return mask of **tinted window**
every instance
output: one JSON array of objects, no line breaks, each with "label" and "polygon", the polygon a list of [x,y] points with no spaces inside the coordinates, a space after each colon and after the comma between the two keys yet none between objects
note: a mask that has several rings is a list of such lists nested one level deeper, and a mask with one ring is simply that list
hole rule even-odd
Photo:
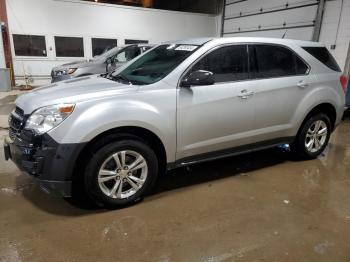
[{"label": "tinted window", "polygon": [[233,45],[219,48],[213,51],[204,57],[194,65],[190,71],[190,73],[199,70],[204,70],[212,72],[214,75],[215,82],[227,82],[232,81],[243,80],[248,78],[248,64],[247,45]]},{"label": "tinted window", "polygon": [[84,53],[83,38],[75,37],[62,37],[54,36],[55,40],[56,54],[57,57],[84,57]]},{"label": "tinted window", "polygon": [[143,40],[129,39],[125,39],[125,44],[148,44],[148,40]]},{"label": "tinted window", "polygon": [[303,47],[304,51],[305,50],[321,62],[329,68],[335,71],[336,71],[340,72],[341,70],[333,57],[327,49],[328,48],[322,47]]},{"label": "tinted window", "polygon": [[292,51],[286,48],[280,46],[274,45],[253,45],[249,47],[250,61],[250,66],[251,78],[264,78],[279,77],[297,75],[303,74],[307,73],[308,69],[307,65]]},{"label": "tinted window", "polygon": [[46,49],[45,37],[43,36],[31,35],[22,35],[14,34],[13,36],[14,48],[16,57],[17,56],[47,56]]},{"label": "tinted window", "polygon": [[100,55],[113,48],[117,46],[117,39],[112,39],[96,38],[92,38],[92,53],[93,57],[96,56]]}]

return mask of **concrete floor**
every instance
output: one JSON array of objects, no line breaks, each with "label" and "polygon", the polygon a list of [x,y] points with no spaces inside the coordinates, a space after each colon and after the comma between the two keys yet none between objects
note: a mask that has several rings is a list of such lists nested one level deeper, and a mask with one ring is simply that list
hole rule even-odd
[{"label": "concrete floor", "polygon": [[219,261],[350,261],[350,121],[346,121],[334,133],[330,144],[324,155],[316,160],[302,162],[293,160],[288,153],[276,149],[240,156],[175,170],[160,179],[156,191],[142,202],[134,206],[118,210],[84,209],[64,199],[52,198],[39,190],[37,186],[29,177],[22,175],[12,163],[4,161],[2,150],[0,157],[0,261]]}]

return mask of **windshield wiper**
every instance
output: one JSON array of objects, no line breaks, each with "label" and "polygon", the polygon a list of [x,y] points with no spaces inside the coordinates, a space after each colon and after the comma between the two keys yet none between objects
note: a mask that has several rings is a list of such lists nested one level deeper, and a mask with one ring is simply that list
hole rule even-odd
[{"label": "windshield wiper", "polygon": [[133,85],[133,82],[124,76],[122,75],[115,75],[115,76],[110,74],[109,77],[112,80],[116,81],[121,82],[121,81],[126,82],[130,85]]}]

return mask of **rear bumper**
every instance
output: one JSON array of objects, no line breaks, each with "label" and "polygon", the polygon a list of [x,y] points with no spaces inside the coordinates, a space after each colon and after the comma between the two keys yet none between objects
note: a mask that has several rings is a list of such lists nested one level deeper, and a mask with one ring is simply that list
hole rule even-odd
[{"label": "rear bumper", "polygon": [[75,166],[76,160],[83,147],[83,144],[58,144],[46,134],[44,138],[42,135],[39,139],[41,143],[37,145],[33,140],[30,144],[19,137],[13,140],[8,137],[5,138],[4,145],[5,160],[11,159],[21,171],[31,176],[39,183],[41,188],[46,192],[56,196],[67,197],[71,196],[73,171]]}]

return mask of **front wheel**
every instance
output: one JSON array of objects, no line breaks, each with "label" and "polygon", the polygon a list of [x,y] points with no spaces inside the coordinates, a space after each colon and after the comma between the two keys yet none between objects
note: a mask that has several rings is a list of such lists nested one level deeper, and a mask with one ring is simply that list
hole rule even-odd
[{"label": "front wheel", "polygon": [[322,113],[312,116],[304,123],[299,132],[294,142],[291,146],[292,150],[300,156],[305,159],[313,159],[320,155],[324,150],[328,144],[331,132],[331,123],[328,116]]},{"label": "front wheel", "polygon": [[86,191],[96,202],[109,207],[116,207],[125,205],[129,205],[138,201],[151,189],[156,179],[158,171],[158,164],[156,155],[148,145],[142,142],[133,140],[121,140],[105,145],[96,152],[90,160],[85,172],[85,183]]}]

